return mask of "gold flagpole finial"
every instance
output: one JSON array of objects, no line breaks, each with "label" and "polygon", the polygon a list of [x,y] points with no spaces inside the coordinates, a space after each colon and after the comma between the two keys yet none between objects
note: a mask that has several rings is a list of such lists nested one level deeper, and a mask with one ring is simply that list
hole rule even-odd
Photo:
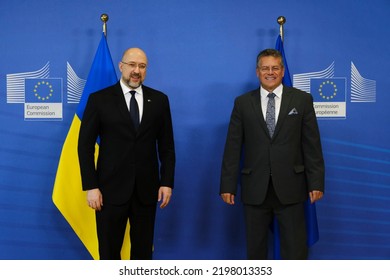
[{"label": "gold flagpole finial", "polygon": [[277,19],[278,24],[279,22],[280,28],[280,34],[282,41],[284,40],[283,27],[284,23],[285,25],[286,19],[284,16],[279,16]]},{"label": "gold flagpole finial", "polygon": [[107,24],[106,24],[109,18],[107,14],[102,14],[101,17],[100,17],[103,23],[103,32],[106,37],[107,35]]}]

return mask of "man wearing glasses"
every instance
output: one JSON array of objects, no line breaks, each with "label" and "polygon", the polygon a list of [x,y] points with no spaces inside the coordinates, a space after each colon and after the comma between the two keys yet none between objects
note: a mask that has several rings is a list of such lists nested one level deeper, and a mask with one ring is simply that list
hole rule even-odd
[{"label": "man wearing glasses", "polygon": [[[143,85],[146,75],[148,61],[146,55],[140,48],[130,48],[125,51],[119,66],[121,78],[116,84],[90,95],[83,117],[79,135],[78,150],[83,189],[87,192],[87,201],[89,206],[95,210],[100,259],[119,259],[127,222],[130,221],[131,259],[152,259],[155,217],[157,202],[160,201],[160,208],[166,207],[170,201],[174,182],[175,154],[173,132],[170,108],[168,97],[164,93]],[[95,144],[99,138],[99,153],[96,166],[94,160]]]},{"label": "man wearing glasses", "polygon": [[220,194],[224,202],[231,205],[235,204],[235,199],[240,173],[241,199],[244,205],[246,229],[247,251],[247,259],[267,259],[268,228],[276,215],[280,228],[280,242],[281,250],[280,254],[283,259],[307,259],[306,235],[304,211],[304,203],[309,196],[312,203],[322,198],[324,190],[324,163],[318,126],[313,106],[313,99],[311,95],[295,88],[285,86],[281,83],[284,75],[284,68],[282,56],[276,49],[266,49],[257,56],[256,71],[261,87],[236,98],[231,116],[222,164]]}]

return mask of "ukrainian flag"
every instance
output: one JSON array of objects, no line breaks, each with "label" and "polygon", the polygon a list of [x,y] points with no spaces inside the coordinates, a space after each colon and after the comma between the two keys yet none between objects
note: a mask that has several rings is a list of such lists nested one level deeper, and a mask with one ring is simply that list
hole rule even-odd
[{"label": "ukrainian flag", "polygon": [[[52,197],[54,203],[64,217],[70,225],[94,259],[99,259],[97,234],[95,216],[94,210],[88,207],[86,199],[86,193],[82,191],[82,185],[77,151],[78,137],[84,111],[89,95],[94,92],[109,86],[117,82],[118,80],[104,33],[103,33],[91,67],[81,99],[64,143],[57,170]],[[127,230],[125,241],[122,251],[122,259],[130,259],[130,244]],[[96,145],[95,159],[98,153],[98,144]]]}]

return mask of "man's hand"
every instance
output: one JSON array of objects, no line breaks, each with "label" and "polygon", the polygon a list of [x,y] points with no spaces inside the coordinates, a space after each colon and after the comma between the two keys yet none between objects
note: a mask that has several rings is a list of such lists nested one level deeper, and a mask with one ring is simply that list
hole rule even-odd
[{"label": "man's hand", "polygon": [[165,186],[161,186],[159,189],[158,196],[158,200],[159,202],[162,201],[160,205],[161,210],[162,209],[166,207],[170,201],[172,194],[172,188]]},{"label": "man's hand", "polygon": [[221,197],[225,203],[229,204],[230,205],[234,205],[235,202],[234,201],[235,195],[230,193],[223,193],[222,192]]},{"label": "man's hand", "polygon": [[87,191],[87,198],[88,206],[97,211],[100,211],[103,205],[103,198],[101,193],[99,189],[97,187],[96,189],[92,189]]},{"label": "man's hand", "polygon": [[317,201],[323,197],[323,192],[316,190],[309,192],[310,200],[312,204]]}]

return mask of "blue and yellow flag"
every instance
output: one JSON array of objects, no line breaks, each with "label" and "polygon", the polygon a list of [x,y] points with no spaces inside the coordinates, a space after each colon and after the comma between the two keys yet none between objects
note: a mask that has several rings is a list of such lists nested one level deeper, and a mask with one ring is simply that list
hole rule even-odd
[{"label": "blue and yellow flag", "polygon": [[[94,259],[99,259],[98,246],[95,216],[94,210],[88,207],[86,199],[86,193],[82,191],[82,185],[77,151],[78,137],[84,111],[89,95],[94,92],[114,84],[118,81],[116,73],[108,47],[105,35],[103,34],[97,50],[82,94],[81,99],[64,143],[58,167],[52,197],[54,203],[64,217],[73,229],[89,252]],[[129,259],[130,255],[130,244],[127,230],[125,241],[122,250],[122,259]],[[98,149],[98,143],[96,146],[95,158],[97,157]]]},{"label": "blue and yellow flag", "polygon": [[[317,217],[315,204],[311,204],[310,199],[305,203],[305,215],[306,223],[307,241],[307,245],[310,247],[319,240],[319,235]],[[277,39],[275,49],[279,51],[282,54],[285,71],[282,83],[286,86],[292,86],[291,78],[290,75],[284,50],[283,42],[280,35],[279,35]],[[276,218],[273,225],[274,239],[274,259],[281,259],[280,252],[280,242],[279,229]]]}]

